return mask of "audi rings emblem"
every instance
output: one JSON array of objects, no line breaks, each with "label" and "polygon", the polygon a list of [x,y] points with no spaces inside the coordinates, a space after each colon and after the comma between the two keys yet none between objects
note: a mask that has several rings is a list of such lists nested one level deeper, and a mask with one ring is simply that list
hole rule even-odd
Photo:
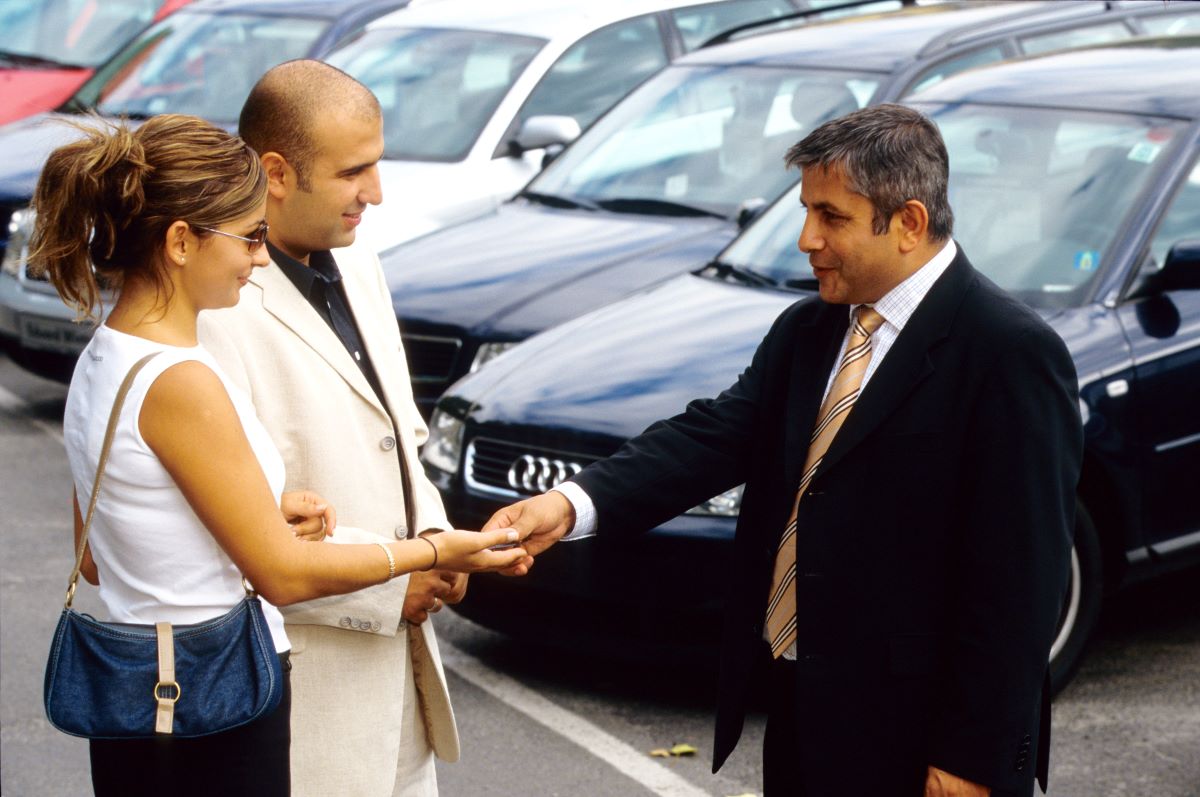
[{"label": "audi rings emblem", "polygon": [[540,494],[554,487],[582,470],[582,466],[577,463],[526,454],[515,460],[507,472],[507,480],[510,487],[530,493]]}]

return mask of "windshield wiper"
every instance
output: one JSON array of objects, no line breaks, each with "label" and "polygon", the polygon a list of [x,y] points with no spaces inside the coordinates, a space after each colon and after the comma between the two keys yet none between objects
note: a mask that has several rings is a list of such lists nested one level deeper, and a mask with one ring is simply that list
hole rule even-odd
[{"label": "windshield wiper", "polygon": [[523,190],[518,196],[539,204],[557,208],[597,210],[597,204],[580,198],[563,196],[527,190]]},{"label": "windshield wiper", "polygon": [[775,287],[778,283],[771,278],[747,268],[718,260],[714,260],[705,266],[700,273],[707,276],[713,276],[719,279],[734,280],[757,287]]},{"label": "windshield wiper", "polygon": [[668,200],[648,198],[614,198],[610,199],[597,200],[596,204],[601,208],[615,212],[648,214],[653,215],[728,218],[725,215],[709,209]]},{"label": "windshield wiper", "polygon": [[24,66],[58,68],[81,68],[77,65],[63,62],[37,55],[17,53],[6,51],[0,51],[0,62],[15,66]]}]

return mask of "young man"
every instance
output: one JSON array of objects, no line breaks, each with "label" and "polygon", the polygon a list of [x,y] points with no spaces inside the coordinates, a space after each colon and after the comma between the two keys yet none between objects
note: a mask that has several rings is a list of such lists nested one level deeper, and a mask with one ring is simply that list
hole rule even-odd
[{"label": "young man", "polygon": [[[240,134],[259,153],[269,179],[267,209],[271,263],[251,277],[236,308],[201,315],[201,340],[230,375],[245,387],[284,458],[289,485],[301,484],[325,497],[336,510],[340,526],[324,544],[401,538],[431,527],[449,528],[437,490],[425,477],[416,452],[428,433],[413,401],[397,323],[377,257],[355,242],[355,230],[365,209],[382,201],[376,164],[383,152],[382,119],[377,99],[353,78],[319,61],[288,61],[268,72],[251,91],[240,117]],[[292,649],[292,789],[297,797],[436,795],[433,753],[450,762],[458,758],[458,740],[429,613],[462,598],[466,577],[435,572],[416,575],[346,596],[300,604],[284,611]]]},{"label": "young man", "polygon": [[714,762],[718,768],[740,737],[755,660],[770,654],[772,690],[764,750],[766,797],[860,794],[920,797],[1032,794],[1035,775],[1044,782],[1048,744],[1047,660],[1066,583],[1082,445],[1073,363],[1062,341],[1038,316],[977,273],[951,239],[953,216],[947,200],[948,156],[937,127],[919,113],[895,104],[859,110],[816,129],[788,153],[788,163],[803,170],[801,200],[808,212],[799,242],[819,282],[820,298],[797,303],[780,316],[738,382],[715,399],[694,402],[680,415],[653,425],[614,456],[591,466],[550,493],[500,510],[484,528],[513,526],[530,535],[525,550],[534,555],[565,535],[638,533],[742,482],[745,489],[730,567]]}]

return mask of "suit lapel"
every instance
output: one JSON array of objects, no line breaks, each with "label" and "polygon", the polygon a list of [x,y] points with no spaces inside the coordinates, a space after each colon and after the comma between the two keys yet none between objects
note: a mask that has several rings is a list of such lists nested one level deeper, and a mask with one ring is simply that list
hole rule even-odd
[{"label": "suit lapel", "polygon": [[[379,399],[386,404],[381,408],[388,414],[400,405],[400,397],[393,394],[396,383],[395,368],[400,361],[398,351],[388,345],[386,336],[377,333],[376,323],[396,323],[394,319],[380,322],[372,315],[374,303],[369,293],[372,287],[363,283],[363,275],[358,264],[352,257],[353,247],[333,251],[342,275],[346,298],[352,314],[357,321],[362,341],[384,394]],[[399,424],[395,424],[397,433],[401,432]]]},{"label": "suit lapel", "polygon": [[302,342],[311,348],[365,400],[387,415],[362,372],[336,334],[282,272],[273,261],[267,267],[257,270],[250,280],[262,290],[263,308],[282,324],[292,330]]},{"label": "suit lapel", "polygon": [[785,424],[785,452],[784,475],[785,483],[794,487],[799,484],[801,471],[827,380],[848,326],[848,313],[843,305],[822,305],[820,311],[813,314],[809,320],[799,323],[795,330],[787,396],[784,408]]},{"label": "suit lapel", "polygon": [[874,431],[921,381],[935,371],[929,352],[948,335],[959,306],[974,273],[960,249],[952,263],[930,289],[872,376],[823,458],[818,476],[835,466],[845,455]]}]

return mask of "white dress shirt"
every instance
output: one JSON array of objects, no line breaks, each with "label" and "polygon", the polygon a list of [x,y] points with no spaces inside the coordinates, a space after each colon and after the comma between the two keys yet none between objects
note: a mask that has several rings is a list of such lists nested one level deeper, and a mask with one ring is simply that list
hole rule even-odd
[{"label": "white dress shirt", "polygon": [[[864,388],[911,317],[932,286],[953,260],[958,251],[952,238],[934,257],[872,305],[885,321],[871,337],[871,356],[862,384]],[[573,507],[576,515],[575,523],[564,539],[579,539],[594,535],[597,529],[596,511],[592,500],[580,486],[567,480],[553,489],[566,497]],[[851,305],[847,311],[851,321],[828,378],[822,401],[831,388],[837,368],[852,331],[853,314],[859,305]],[[795,644],[784,655],[795,659]]]}]

